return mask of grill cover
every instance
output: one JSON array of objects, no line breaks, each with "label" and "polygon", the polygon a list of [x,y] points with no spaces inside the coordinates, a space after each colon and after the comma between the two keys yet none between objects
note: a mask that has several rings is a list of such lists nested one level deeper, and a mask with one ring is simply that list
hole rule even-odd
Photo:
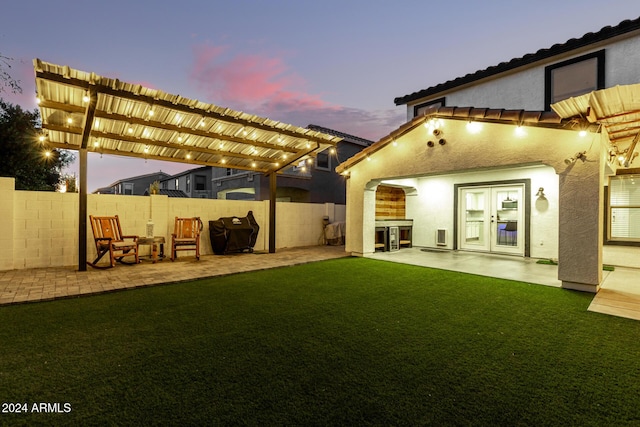
[{"label": "grill cover", "polygon": [[231,252],[242,252],[246,250],[251,253],[256,242],[259,230],[259,226],[255,220],[252,211],[249,211],[246,217],[223,217],[213,221],[209,221],[210,236],[213,252],[218,255],[225,254]]}]

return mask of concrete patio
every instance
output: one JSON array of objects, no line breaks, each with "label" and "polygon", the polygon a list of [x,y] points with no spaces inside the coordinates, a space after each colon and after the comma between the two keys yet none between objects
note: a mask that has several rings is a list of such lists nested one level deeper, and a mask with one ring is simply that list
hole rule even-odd
[{"label": "concrete patio", "polygon": [[90,268],[82,272],[73,267],[67,267],[12,270],[0,272],[0,305],[42,301],[137,288],[170,283],[176,283],[243,272],[288,266],[348,256],[343,246],[312,246],[279,250],[275,253],[259,252],[222,255],[203,255],[198,262],[193,256],[183,255],[173,262],[168,259],[155,263],[145,258],[137,265],[117,265],[113,268],[103,270]]},{"label": "concrete patio", "polygon": [[[344,250],[344,246],[310,246],[278,250],[273,254],[262,252],[222,255],[204,255],[199,262],[192,256],[183,256],[173,263],[167,259],[154,264],[146,258],[137,266],[119,265],[112,269],[100,270],[90,268],[82,273],[73,267],[12,270],[0,272],[0,305],[4,305],[43,301],[172,283],[176,283],[237,273],[295,265],[350,256]],[[371,259],[409,264],[520,281],[548,286],[560,287],[561,283],[557,278],[557,266],[537,264],[535,259],[459,251],[431,251],[413,247],[394,252],[379,252],[372,255]],[[603,283],[600,291],[593,299],[588,311],[640,320],[640,270],[618,267],[613,272],[603,271]]]}]

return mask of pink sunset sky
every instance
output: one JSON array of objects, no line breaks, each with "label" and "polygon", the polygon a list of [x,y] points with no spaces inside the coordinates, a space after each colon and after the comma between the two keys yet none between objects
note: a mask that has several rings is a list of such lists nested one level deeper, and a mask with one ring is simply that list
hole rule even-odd
[{"label": "pink sunset sky", "polygon": [[[10,75],[21,82],[22,94],[0,92],[0,97],[29,110],[36,109],[33,58],[138,84],[303,127],[314,124],[376,141],[405,122],[405,108],[394,106],[393,99],[550,46],[640,16],[640,8],[635,0],[609,0],[606,4],[593,0],[540,1],[526,4],[505,0],[452,2],[356,0],[310,2],[284,1],[165,1],[145,2],[114,0],[107,2],[34,0],[3,5],[0,20],[0,55],[10,58]],[[89,192],[123,178],[162,170],[172,175],[195,166],[118,157],[89,155]],[[68,172],[78,171],[75,163]]]}]

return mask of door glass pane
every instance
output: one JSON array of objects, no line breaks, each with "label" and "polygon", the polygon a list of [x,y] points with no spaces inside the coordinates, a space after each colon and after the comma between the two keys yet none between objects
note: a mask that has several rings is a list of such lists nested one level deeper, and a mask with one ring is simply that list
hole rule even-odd
[{"label": "door glass pane", "polygon": [[503,190],[497,190],[495,199],[496,203],[495,211],[496,211],[495,233],[496,245],[505,246],[518,246],[518,225],[520,198],[520,192],[513,189],[505,189]]},{"label": "door glass pane", "polygon": [[484,225],[485,207],[486,205],[485,200],[486,196],[484,191],[467,191],[465,195],[466,212],[465,213],[465,243],[469,245],[485,246]]}]

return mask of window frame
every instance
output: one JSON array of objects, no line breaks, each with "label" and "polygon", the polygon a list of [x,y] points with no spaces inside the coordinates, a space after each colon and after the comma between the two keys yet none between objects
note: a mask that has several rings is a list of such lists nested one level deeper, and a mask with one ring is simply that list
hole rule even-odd
[{"label": "window frame", "polygon": [[552,85],[552,80],[553,72],[558,69],[596,58],[596,91],[605,88],[605,50],[603,49],[598,51],[556,63],[545,67],[545,111],[551,111]]},{"label": "window frame", "polygon": [[[612,176],[608,178],[608,184],[605,188],[604,194],[605,214],[603,232],[603,240],[605,245],[618,246],[629,246],[640,247],[640,238],[636,239],[629,239],[611,238],[611,229],[612,209],[624,207],[620,205],[612,206],[611,201],[611,183],[612,179],[619,178],[632,173],[619,174],[621,175]],[[632,175],[637,175],[639,171],[636,170]]]},{"label": "window frame", "polygon": [[445,102],[446,98],[445,97],[441,97],[441,98],[434,99],[420,104],[415,105],[413,108],[413,117],[417,117],[418,115],[418,111],[423,108],[435,106],[436,104],[440,104],[439,107],[443,107],[446,106]]}]

